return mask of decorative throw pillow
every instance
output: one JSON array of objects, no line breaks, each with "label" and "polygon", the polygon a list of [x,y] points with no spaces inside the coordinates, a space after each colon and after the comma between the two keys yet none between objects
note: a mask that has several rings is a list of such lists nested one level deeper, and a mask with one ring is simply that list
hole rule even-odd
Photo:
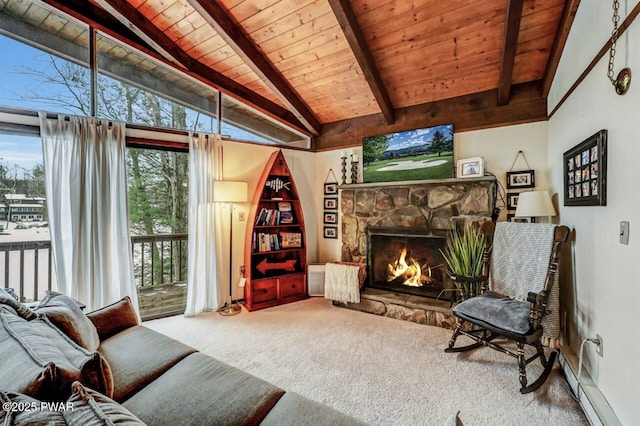
[{"label": "decorative throw pillow", "polygon": [[46,315],[39,315],[38,318],[28,323],[43,333],[63,354],[67,359],[70,365],[79,372],[79,377],[75,377],[74,380],[78,380],[90,387],[109,396],[113,395],[113,379],[110,367],[107,361],[96,351],[89,351],[74,342],[64,333],[51,323]]},{"label": "decorative throw pillow", "polygon": [[66,426],[67,424],[61,411],[51,411],[41,406],[41,402],[24,394],[0,391],[0,402],[3,408],[0,412],[0,425],[35,425],[58,426]]},{"label": "decorative throw pillow", "polygon": [[36,316],[35,312],[34,312],[25,305],[21,303],[16,299],[5,289],[0,288],[0,304],[6,305],[10,307],[16,311],[18,315],[25,319],[29,321],[35,318]]},{"label": "decorative throw pillow", "polygon": [[92,321],[96,328],[100,339],[102,341],[128,328],[138,325],[139,323],[137,315],[130,298],[127,296],[119,301],[112,304],[88,313],[87,317]]},{"label": "decorative throw pillow", "polygon": [[43,316],[29,322],[0,309],[0,359],[7,360],[8,368],[0,368],[0,388],[14,392],[23,393],[42,400],[62,400],[71,393],[71,383],[80,380],[109,394],[113,392],[113,380],[108,365],[97,352],[92,353],[77,345],[53,325]]},{"label": "decorative throw pillow", "polygon": [[67,296],[57,292],[48,291],[45,297],[34,309],[35,313],[43,314],[59,329],[65,333],[69,338],[82,347],[90,351],[96,351],[100,344],[100,340],[96,329],[92,322],[82,311],[74,300]]},{"label": "decorative throw pillow", "polygon": [[88,426],[97,425],[101,426],[106,424],[110,425],[114,424],[121,425],[144,425],[144,423],[123,406],[96,391],[85,387],[79,381],[72,384],[72,393],[67,402],[73,406],[73,410],[64,411],[63,415],[68,424]]}]

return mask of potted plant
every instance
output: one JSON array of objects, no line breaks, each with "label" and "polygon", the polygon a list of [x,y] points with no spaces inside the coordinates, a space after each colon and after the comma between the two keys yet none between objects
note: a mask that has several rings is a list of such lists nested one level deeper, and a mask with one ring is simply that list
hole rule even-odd
[{"label": "potted plant", "polygon": [[484,266],[484,256],[487,243],[487,237],[478,227],[468,227],[463,231],[456,229],[450,230],[448,236],[444,251],[441,251],[446,264],[447,271],[459,292],[460,297],[463,301],[478,294],[485,289],[487,278]]}]

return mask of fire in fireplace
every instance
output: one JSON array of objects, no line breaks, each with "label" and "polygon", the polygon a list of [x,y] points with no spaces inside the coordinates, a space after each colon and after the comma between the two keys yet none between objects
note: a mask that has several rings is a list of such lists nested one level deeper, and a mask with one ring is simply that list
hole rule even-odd
[{"label": "fire in fireplace", "polygon": [[403,228],[372,228],[367,229],[367,258],[369,270],[367,287],[375,288],[395,292],[450,300],[452,293],[444,290],[452,288],[450,280],[445,271],[444,260],[440,251],[445,245],[445,235],[439,235],[434,231]]}]

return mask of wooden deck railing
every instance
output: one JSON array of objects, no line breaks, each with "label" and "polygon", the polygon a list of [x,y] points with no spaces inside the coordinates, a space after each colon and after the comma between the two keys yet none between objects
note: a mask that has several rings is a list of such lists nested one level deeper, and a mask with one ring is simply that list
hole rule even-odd
[{"label": "wooden deck railing", "polygon": [[[134,268],[134,278],[138,291],[141,314],[143,319],[159,317],[184,311],[187,273],[187,233],[161,235],[133,236],[131,240]],[[53,266],[50,241],[29,241],[0,243],[0,287],[13,289],[23,302],[37,301],[43,297],[46,290],[57,290],[57,284],[53,270]]]},{"label": "wooden deck railing", "polygon": [[25,242],[10,242],[0,243],[0,269],[3,288],[13,288],[15,292],[23,302],[28,302],[38,300],[44,295],[45,290],[57,290],[57,283],[52,269],[51,241],[27,241]]}]

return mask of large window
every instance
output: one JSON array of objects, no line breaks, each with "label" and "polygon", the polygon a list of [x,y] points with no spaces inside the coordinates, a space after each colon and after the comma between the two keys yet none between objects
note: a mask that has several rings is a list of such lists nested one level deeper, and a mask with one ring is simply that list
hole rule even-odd
[{"label": "large window", "polygon": [[[89,47],[92,43],[89,26],[70,17],[43,3],[26,1],[6,2],[0,9],[0,48],[3,52],[3,60],[0,64],[0,105],[59,113],[92,115],[92,99],[96,100],[96,116],[159,128],[222,133],[224,137],[234,140],[309,148],[310,142],[308,137],[284,126],[272,119],[202,83],[191,76],[136,50],[98,31],[95,38],[98,77],[96,91],[93,98],[90,77]],[[222,99],[222,123],[218,123],[219,100]]]},{"label": "large window", "polygon": [[0,49],[3,53],[3,59],[0,63],[0,105],[37,110],[43,110],[82,115],[90,115],[89,69],[72,62],[50,54],[4,36],[0,35]]},{"label": "large window", "polygon": [[217,113],[217,102],[218,92],[181,75],[122,44],[108,37],[99,35],[97,39],[99,77],[98,82],[98,116],[159,128],[169,128],[182,130],[218,132]]}]

